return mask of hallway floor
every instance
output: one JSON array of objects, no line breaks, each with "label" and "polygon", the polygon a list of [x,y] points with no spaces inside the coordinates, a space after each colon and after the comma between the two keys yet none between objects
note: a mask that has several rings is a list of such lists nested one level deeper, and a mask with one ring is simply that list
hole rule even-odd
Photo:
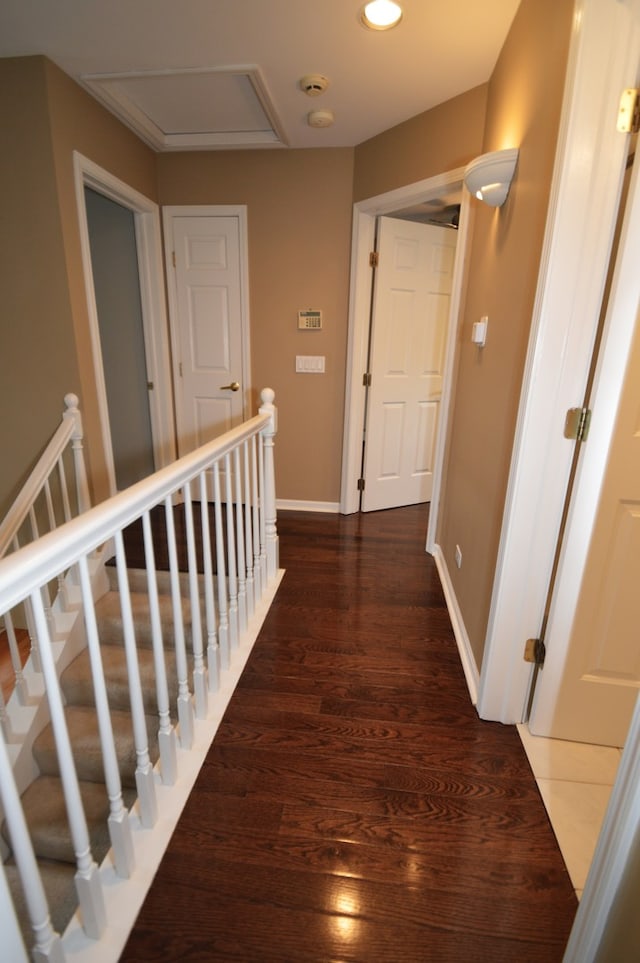
[{"label": "hallway floor", "polygon": [[617,772],[622,749],[533,736],[526,725],[517,727],[578,898],[581,898]]},{"label": "hallway floor", "polygon": [[434,562],[425,552],[426,507],[416,507],[349,517],[288,512],[278,514],[282,565],[287,571],[123,954],[123,961],[240,961],[244,963],[347,963],[458,963],[553,963],[560,962],[577,906],[575,893],[516,728],[480,721],[471,705]]}]

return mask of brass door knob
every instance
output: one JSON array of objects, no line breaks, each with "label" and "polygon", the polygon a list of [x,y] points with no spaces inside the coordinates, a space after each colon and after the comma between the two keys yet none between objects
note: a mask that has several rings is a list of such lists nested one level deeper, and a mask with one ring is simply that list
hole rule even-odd
[{"label": "brass door knob", "polygon": [[220,390],[230,390],[235,392],[240,389],[240,385],[238,381],[234,381],[228,385],[220,386]]}]

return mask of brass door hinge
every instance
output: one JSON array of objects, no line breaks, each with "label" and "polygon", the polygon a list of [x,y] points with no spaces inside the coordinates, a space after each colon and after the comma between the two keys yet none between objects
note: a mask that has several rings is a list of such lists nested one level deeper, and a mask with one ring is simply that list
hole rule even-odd
[{"label": "brass door hinge", "polygon": [[369,257],[369,263],[372,268],[379,267],[379,253],[375,251],[371,251]]},{"label": "brass door hinge", "polygon": [[361,492],[365,490],[365,479],[363,478],[359,478],[357,484],[357,490]]},{"label": "brass door hinge", "polygon": [[588,435],[591,417],[591,410],[587,408],[572,408],[567,411],[564,428],[564,437],[568,439],[573,439],[582,442],[586,441]]},{"label": "brass door hinge", "polygon": [[526,640],[524,651],[524,661],[534,664],[538,666],[543,666],[545,660],[546,650],[544,643],[541,639],[534,638]]},{"label": "brass door hinge", "polygon": [[363,386],[368,387],[370,387],[372,383],[371,374],[367,372],[363,374]]},{"label": "brass door hinge", "polygon": [[620,100],[617,122],[617,131],[625,133],[636,133],[640,131],[640,90],[637,88],[626,88],[622,94]]}]

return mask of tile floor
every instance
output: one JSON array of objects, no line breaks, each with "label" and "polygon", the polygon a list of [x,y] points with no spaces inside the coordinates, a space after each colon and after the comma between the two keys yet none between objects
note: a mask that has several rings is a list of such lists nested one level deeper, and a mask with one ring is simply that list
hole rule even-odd
[{"label": "tile floor", "polygon": [[518,730],[578,898],[581,897],[621,755],[621,749],[591,745],[533,736],[526,725],[518,725]]}]

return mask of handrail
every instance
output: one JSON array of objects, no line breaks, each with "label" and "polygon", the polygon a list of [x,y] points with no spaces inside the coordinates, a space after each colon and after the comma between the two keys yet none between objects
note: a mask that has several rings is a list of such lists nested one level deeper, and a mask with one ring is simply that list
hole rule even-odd
[{"label": "handrail", "polygon": [[[257,610],[277,581],[278,564],[273,447],[276,423],[273,391],[264,388],[258,415],[99,505],[70,520],[0,560],[0,615],[24,600],[30,604],[40,645],[42,675],[73,857],[78,910],[62,939],[51,929],[49,907],[39,896],[40,878],[13,774],[7,771],[5,754],[0,751],[0,801],[11,814],[10,832],[13,854],[20,854],[19,875],[23,891],[39,897],[27,903],[35,955],[40,959],[62,963],[66,938],[75,946],[78,925],[91,945],[106,934],[114,883],[106,887],[92,847],[97,838],[89,824],[81,787],[82,767],[75,757],[63,683],[53,642],[56,616],[47,602],[46,585],[71,569],[78,581],[74,602],[82,624],[94,699],[97,736],[109,806],[107,826],[113,862],[103,868],[124,885],[135,874],[140,848],[150,857],[141,834],[149,830],[163,834],[167,826],[159,819],[161,798],[182,799],[199,766],[189,763],[187,779],[178,779],[177,747],[203,755],[202,726],[213,734],[220,717],[218,699],[228,699],[230,675],[237,681],[245,656],[237,657],[249,639],[247,612]],[[124,661],[104,662],[102,629],[99,624],[89,559],[96,559],[98,578],[106,579],[104,564],[114,546]],[[114,714],[123,710],[111,704],[106,668],[115,664],[125,672],[132,735],[131,760],[120,759],[115,743]],[[171,604],[170,622],[160,611],[150,512],[163,504],[166,524]],[[139,519],[143,524],[148,602],[133,602],[123,536],[124,529]],[[184,501],[187,556],[188,613],[183,610],[182,585],[173,526],[173,499],[178,493]],[[145,625],[151,632],[154,683],[141,673],[138,639],[140,605],[149,607]],[[134,817],[124,804],[123,787],[134,776],[138,802]],[[192,499],[210,502],[210,483],[213,489],[213,531],[206,508],[194,518]],[[143,893],[137,880],[131,924]],[[167,668],[173,662],[176,671],[169,692]],[[196,519],[201,527],[202,542],[196,547]],[[204,579],[198,575],[199,554],[204,567]],[[150,727],[157,737],[155,750],[150,741]]]},{"label": "handrail", "polygon": [[[149,509],[191,481],[214,461],[222,457],[257,431],[266,429],[273,420],[273,412],[265,412],[234,428],[193,452],[130,487],[38,539],[37,543],[26,545],[9,558],[0,559],[0,613],[9,610],[42,585],[56,577],[60,571],[70,566],[83,554],[88,555],[110,538],[114,531],[123,529]],[[268,391],[273,396],[269,389],[264,389],[263,398]]]},{"label": "handrail", "polygon": [[[73,439],[74,445],[81,448],[82,436],[82,428],[80,414],[78,407],[79,399],[75,394],[70,393],[65,396],[64,402],[67,410],[63,413],[62,420],[30,474],[27,481],[14,501],[4,519],[0,524],[0,559],[4,556],[15,538],[69,442]],[[88,506],[88,495],[83,466],[81,476],[77,481],[77,490],[80,510],[84,511]]]}]

